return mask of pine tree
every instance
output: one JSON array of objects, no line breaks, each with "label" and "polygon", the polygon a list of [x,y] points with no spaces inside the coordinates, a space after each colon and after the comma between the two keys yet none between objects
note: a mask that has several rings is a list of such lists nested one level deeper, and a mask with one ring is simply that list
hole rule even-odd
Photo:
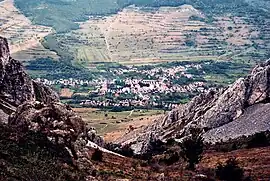
[{"label": "pine tree", "polygon": [[201,129],[195,128],[194,127],[191,131],[191,136],[183,140],[183,141],[180,145],[181,151],[180,149],[180,154],[183,159],[188,162],[188,166],[187,168],[191,170],[195,170],[195,165],[198,164],[202,157],[203,149],[204,146],[203,141],[202,133]]}]

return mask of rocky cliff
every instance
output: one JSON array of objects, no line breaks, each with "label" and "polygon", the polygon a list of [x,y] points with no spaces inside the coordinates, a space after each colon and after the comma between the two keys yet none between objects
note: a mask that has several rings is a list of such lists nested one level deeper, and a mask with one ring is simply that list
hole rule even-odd
[{"label": "rocky cliff", "polygon": [[158,140],[165,141],[170,138],[180,139],[189,134],[190,127],[201,127],[205,131],[204,135],[206,142],[215,142],[221,140],[226,140],[230,138],[235,138],[239,136],[254,134],[254,133],[270,129],[270,60],[264,63],[256,66],[247,77],[238,79],[236,82],[227,88],[218,90],[210,90],[206,93],[193,98],[189,103],[182,105],[168,113],[163,119],[157,120],[152,124],[141,130],[136,130],[124,136],[116,142],[123,144],[130,144],[136,153],[144,153],[150,149],[152,141]]},{"label": "rocky cliff", "polygon": [[[68,105],[61,104],[57,94],[50,88],[32,80],[27,74],[20,62],[11,58],[7,41],[5,38],[0,37],[0,127],[1,131],[0,138],[0,148],[0,180],[83,180],[90,176],[94,169],[89,152],[93,147],[95,148],[103,145],[103,139],[94,134],[93,130],[86,127],[86,125],[79,116],[76,115]],[[47,170],[39,173],[38,168]],[[31,175],[32,168],[37,174]],[[45,156],[47,160],[43,161],[41,157]],[[60,174],[54,170],[61,170]],[[45,162],[53,165],[47,166]],[[13,152],[18,152],[15,157]],[[38,165],[31,166],[33,163]],[[51,171],[50,167],[55,168]]]},{"label": "rocky cliff", "polygon": [[14,112],[15,108],[21,104],[27,101],[38,101],[48,103],[52,102],[59,101],[59,99],[56,93],[46,86],[40,84],[35,82],[28,76],[20,62],[11,58],[8,43],[5,38],[0,37],[0,101],[1,115],[5,115],[2,117],[2,121],[6,121],[7,114]]}]

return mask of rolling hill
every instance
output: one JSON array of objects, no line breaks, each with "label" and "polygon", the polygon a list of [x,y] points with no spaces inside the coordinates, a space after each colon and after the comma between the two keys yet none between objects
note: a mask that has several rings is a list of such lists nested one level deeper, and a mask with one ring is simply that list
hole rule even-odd
[{"label": "rolling hill", "polygon": [[74,1],[53,1],[45,0],[41,1],[31,0],[26,2],[21,0],[14,1],[16,7],[35,24],[48,26],[53,28],[56,32],[46,36],[42,43],[47,49],[55,51],[64,60],[70,60],[75,63],[88,67],[97,62],[119,62],[125,64],[143,64],[172,61],[195,60],[214,60],[247,62],[255,59],[257,61],[268,59],[270,46],[269,28],[270,20],[267,5],[268,1],[245,1],[241,0],[231,1],[226,1],[214,0],[210,1],[202,0],[188,0],[180,1],[172,0],[166,1],[144,0],[121,0],[115,1],[111,0],[89,1],[82,0]]},{"label": "rolling hill", "polygon": [[164,7],[156,9],[131,7],[127,8],[115,15],[103,18],[93,18],[85,22],[80,24],[80,29],[67,34],[61,38],[59,38],[59,42],[65,42],[66,49],[74,53],[75,59],[86,66],[94,62],[111,61],[113,62],[118,61],[124,64],[143,64],[172,61],[197,60],[215,60],[230,61],[232,60],[244,62],[250,61],[255,57],[262,60],[265,56],[267,47],[264,40],[260,37],[261,31],[255,24],[249,24],[245,17],[237,16],[228,16],[226,15],[215,17],[212,23],[208,23],[206,16],[203,12],[196,9],[190,5],[184,5],[177,7]]}]

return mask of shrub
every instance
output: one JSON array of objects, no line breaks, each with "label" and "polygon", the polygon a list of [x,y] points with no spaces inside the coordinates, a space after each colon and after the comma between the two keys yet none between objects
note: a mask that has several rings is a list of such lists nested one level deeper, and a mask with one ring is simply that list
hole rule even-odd
[{"label": "shrub", "polygon": [[124,145],[121,149],[121,151],[119,153],[124,156],[131,157],[133,157],[134,153],[132,149],[131,149],[129,145]]},{"label": "shrub", "polygon": [[216,169],[216,175],[218,179],[225,181],[241,181],[243,178],[244,172],[242,168],[238,166],[238,162],[233,158],[227,160],[225,165],[223,165],[219,163]]},{"label": "shrub", "polygon": [[181,151],[180,149],[180,154],[183,159],[188,162],[188,166],[187,168],[191,170],[195,170],[195,164],[199,163],[202,157],[201,155],[203,152],[203,146],[204,148],[203,140],[200,129],[195,128],[191,130],[191,137],[188,138],[183,141],[180,145]]},{"label": "shrub", "polygon": [[165,150],[166,152],[166,148],[164,143],[160,140],[154,140],[152,141],[151,139],[150,144],[150,146],[148,152],[149,152],[153,155],[155,155],[163,153]]},{"label": "shrub", "polygon": [[103,159],[103,152],[97,148],[96,148],[93,154],[92,155],[91,159],[95,161],[100,161],[100,163]]},{"label": "shrub", "polygon": [[256,133],[251,139],[248,143],[248,148],[252,148],[259,147],[269,146],[269,142],[265,133],[263,132],[259,133]]},{"label": "shrub", "polygon": [[159,172],[161,170],[161,166],[157,163],[152,163],[151,165],[150,163],[151,169],[152,170],[155,172]]},{"label": "shrub", "polygon": [[173,139],[175,138],[171,138],[167,140],[166,144],[167,146],[171,146],[175,144],[177,142]]},{"label": "shrub", "polygon": [[70,181],[85,180],[87,173],[86,171],[80,169],[74,165],[71,155],[63,145],[55,144],[48,140],[46,135],[40,132],[34,132],[30,131],[23,133],[13,128],[0,124],[0,181],[5,180],[20,181],[24,180],[55,181],[69,180]]},{"label": "shrub", "polygon": [[179,161],[180,157],[178,153],[176,152],[172,152],[174,153],[171,153],[164,158],[160,159],[159,162],[163,162],[167,165],[171,165]]}]

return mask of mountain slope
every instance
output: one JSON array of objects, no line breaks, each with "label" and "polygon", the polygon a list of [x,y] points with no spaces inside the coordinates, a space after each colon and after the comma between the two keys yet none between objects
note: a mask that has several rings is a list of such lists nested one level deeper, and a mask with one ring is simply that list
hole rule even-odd
[{"label": "mountain slope", "polygon": [[0,17],[1,15],[0,24],[0,36],[4,36],[9,39],[12,57],[21,60],[29,60],[39,58],[51,57],[57,59],[58,59],[56,53],[48,50],[43,47],[39,41],[49,34],[55,32],[52,28],[44,26],[38,25],[33,25],[30,19],[24,16],[14,5],[14,0],[6,0],[0,3]]},{"label": "mountain slope", "polygon": [[[20,62],[11,58],[7,39],[0,37],[0,132],[0,180],[84,180],[88,178],[91,180],[91,175],[95,165],[92,164],[90,151],[94,148],[100,148],[104,143],[103,139],[95,134],[92,129],[87,128],[82,119],[73,112],[70,106],[60,103],[57,94],[50,88],[34,81],[28,76]],[[104,152],[114,153],[104,149],[101,150]]]},{"label": "mountain slope", "polygon": [[211,90],[194,98],[188,103],[184,105],[180,105],[177,109],[173,110],[162,119],[156,121],[152,124],[141,130],[124,135],[122,139],[118,140],[118,143],[125,144],[131,144],[133,149],[138,153],[143,153],[148,150],[151,142],[157,140],[165,141],[171,138],[181,138],[188,135],[191,127],[200,127],[204,129],[206,141],[217,141],[221,139],[225,140],[230,138],[234,138],[243,135],[247,135],[266,130],[270,130],[270,116],[269,112],[270,94],[270,60],[264,63],[256,66],[247,77],[238,79],[236,82],[227,88],[222,90]]},{"label": "mountain slope", "polygon": [[[152,0],[109,0],[89,1],[85,0],[69,1],[64,0],[60,1],[42,0],[44,1],[29,0],[26,4],[24,0],[14,0],[16,7],[27,17],[32,20],[32,23],[49,26],[54,28],[56,32],[46,36],[42,42],[45,47],[57,53],[65,61],[71,61],[76,64],[80,64],[86,67],[91,67],[98,62],[119,62],[125,64],[142,64],[172,61],[197,60],[221,60],[225,61],[234,60],[238,62],[262,61],[269,58],[269,13],[261,9],[265,2],[261,1],[257,1],[255,6],[251,1],[237,0],[226,0],[228,1],[214,0],[209,1],[203,0],[164,0],[160,1]],[[180,8],[188,6],[193,8]],[[126,7],[130,4],[135,6]]]}]

